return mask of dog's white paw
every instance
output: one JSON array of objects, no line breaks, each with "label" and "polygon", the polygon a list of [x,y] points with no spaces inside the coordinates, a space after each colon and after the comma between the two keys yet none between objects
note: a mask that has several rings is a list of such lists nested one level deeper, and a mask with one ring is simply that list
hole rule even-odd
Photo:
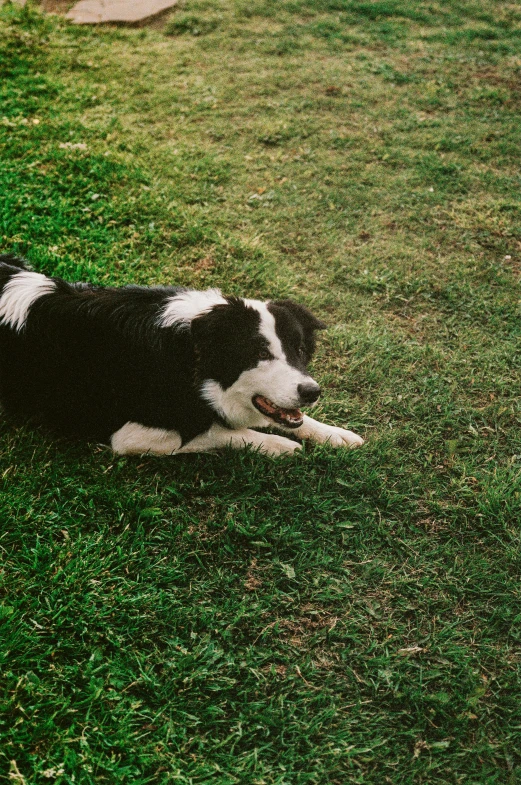
[{"label": "dog's white paw", "polygon": [[267,434],[263,434],[261,443],[259,445],[259,449],[262,453],[273,457],[291,454],[298,450],[302,449],[301,444],[282,436]]},{"label": "dog's white paw", "polygon": [[313,432],[310,436],[313,441],[322,444],[328,444],[334,447],[340,447],[355,448],[363,445],[364,441],[360,436],[351,431],[338,427],[325,425],[321,423],[321,427]]}]

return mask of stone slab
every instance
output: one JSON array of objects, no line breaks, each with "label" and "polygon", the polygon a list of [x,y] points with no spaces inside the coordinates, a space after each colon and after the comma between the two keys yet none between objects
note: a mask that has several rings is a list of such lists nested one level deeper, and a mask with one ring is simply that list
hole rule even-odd
[{"label": "stone slab", "polygon": [[159,13],[177,4],[177,0],[79,0],[65,16],[76,24],[97,24],[111,22],[125,22],[129,23],[141,21]]}]

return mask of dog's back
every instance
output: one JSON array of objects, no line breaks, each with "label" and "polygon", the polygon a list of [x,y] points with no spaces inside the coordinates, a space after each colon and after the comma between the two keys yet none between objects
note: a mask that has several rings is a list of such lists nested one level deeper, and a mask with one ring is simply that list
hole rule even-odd
[{"label": "dog's back", "polygon": [[[85,284],[73,284],[30,271],[17,256],[0,256],[0,400],[6,411],[13,416],[29,417],[58,431],[105,439],[130,419],[148,425],[151,411],[167,427],[180,427],[179,418],[192,381],[191,347],[183,331],[161,330],[157,323],[162,305],[179,290],[175,288],[151,288],[137,287],[107,288]],[[174,390],[179,392],[180,400],[172,400]]]}]

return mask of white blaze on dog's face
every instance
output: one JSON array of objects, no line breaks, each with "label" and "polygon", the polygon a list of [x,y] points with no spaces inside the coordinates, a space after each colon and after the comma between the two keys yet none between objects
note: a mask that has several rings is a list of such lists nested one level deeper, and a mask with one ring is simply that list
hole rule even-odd
[{"label": "white blaze on dog's face", "polygon": [[203,397],[231,427],[265,427],[276,424],[289,428],[297,428],[302,425],[303,417],[300,406],[314,403],[320,394],[320,388],[305,369],[315,348],[314,331],[326,327],[304,307],[287,300],[269,303],[228,297],[225,304],[216,305],[209,312],[194,319],[191,324],[191,331],[197,355],[199,380]]}]

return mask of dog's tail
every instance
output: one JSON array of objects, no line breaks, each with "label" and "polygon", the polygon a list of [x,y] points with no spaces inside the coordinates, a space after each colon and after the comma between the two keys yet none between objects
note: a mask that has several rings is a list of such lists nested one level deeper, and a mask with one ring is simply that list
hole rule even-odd
[{"label": "dog's tail", "polygon": [[6,265],[12,267],[18,268],[20,270],[31,270],[31,268],[25,260],[13,254],[0,254],[0,265]]}]

